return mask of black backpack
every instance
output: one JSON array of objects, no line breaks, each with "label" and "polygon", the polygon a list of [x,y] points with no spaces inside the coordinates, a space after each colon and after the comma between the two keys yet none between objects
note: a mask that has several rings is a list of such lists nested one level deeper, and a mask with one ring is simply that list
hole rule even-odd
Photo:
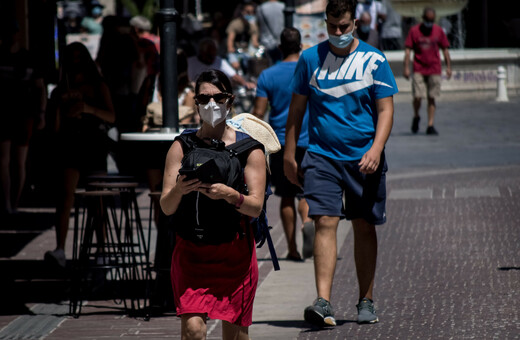
[{"label": "black backpack", "polygon": [[[257,246],[261,247],[267,239],[275,269],[279,269],[276,253],[270,236],[268,223],[265,209],[267,200],[271,192],[269,185],[266,192],[262,214],[257,218],[252,218],[242,215],[231,205],[224,200],[213,200],[198,192],[193,192],[183,197],[175,214],[172,215],[172,222],[176,231],[180,237],[195,242],[209,244],[219,244],[229,242],[236,238],[237,233],[243,233],[238,227],[242,218],[252,226],[246,230],[252,230]],[[196,130],[188,130],[174,139],[180,141],[184,152],[180,173],[186,174],[188,178],[195,177],[206,183],[223,183],[247,195],[247,185],[244,181],[244,176],[243,172],[250,152],[257,148],[265,149],[262,144],[244,133],[237,131],[237,143],[227,146],[221,141],[213,140],[210,146],[195,135]]]}]

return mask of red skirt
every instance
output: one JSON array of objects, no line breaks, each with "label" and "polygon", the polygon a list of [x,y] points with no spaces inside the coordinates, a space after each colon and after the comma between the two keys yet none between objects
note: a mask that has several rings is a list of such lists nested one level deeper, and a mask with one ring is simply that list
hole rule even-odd
[{"label": "red skirt", "polygon": [[223,320],[246,328],[252,324],[253,303],[258,281],[258,268],[255,243],[252,237],[238,238],[231,242],[218,245],[199,245],[181,238],[177,236],[175,247],[172,257],[171,278],[177,315],[193,313],[205,313],[209,318]]}]

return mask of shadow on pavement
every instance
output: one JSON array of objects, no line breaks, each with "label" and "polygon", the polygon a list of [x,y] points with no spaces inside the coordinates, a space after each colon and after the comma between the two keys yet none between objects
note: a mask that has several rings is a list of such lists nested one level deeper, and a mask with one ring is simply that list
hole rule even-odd
[{"label": "shadow on pavement", "polygon": [[[302,329],[306,332],[310,332],[323,330],[330,329],[335,329],[332,327],[325,327],[321,328],[316,326],[311,325],[303,320],[271,320],[267,321],[256,321],[258,322],[253,321],[253,324],[261,325],[263,324],[276,327],[287,328],[293,328]],[[356,320],[336,320],[337,326],[340,326],[344,324],[352,323],[356,323]]]},{"label": "shadow on pavement", "polygon": [[520,270],[520,267],[498,267],[498,270],[503,271],[518,270]]},{"label": "shadow on pavement", "polygon": [[22,212],[17,214],[4,216],[1,217],[0,232],[0,257],[4,257],[8,258],[17,255],[22,249],[42,232],[52,228],[54,224],[54,213],[32,213]]},{"label": "shadow on pavement", "polygon": [[0,315],[12,315],[33,314],[26,305],[29,303],[57,303],[68,299],[68,281],[66,273],[62,270],[54,269],[46,265],[43,261],[31,260],[2,260],[0,263],[0,272],[3,273],[0,282],[4,296],[0,305]]},{"label": "shadow on pavement", "polygon": [[[71,292],[71,276],[72,270],[70,261],[66,269],[58,268],[43,261],[31,260],[5,260],[0,262],[0,272],[4,273],[0,281],[4,294],[0,308],[0,315],[32,315],[33,313],[28,306],[32,304],[53,304],[68,303]],[[144,301],[146,293],[146,282],[142,280],[136,281],[125,281],[124,290],[121,286],[121,282],[105,279],[106,272],[101,275],[93,276],[94,280],[84,286],[88,289],[82,299],[89,300],[89,312],[84,311],[80,314],[124,314],[128,312],[125,308],[124,299],[128,302],[130,298]],[[96,302],[100,302],[99,307]]]},{"label": "shadow on pavement", "polygon": [[29,212],[23,211],[15,215],[2,216],[0,227],[0,259],[0,274],[0,283],[2,287],[3,297],[0,306],[0,315],[12,315],[33,314],[25,303],[58,302],[66,298],[68,289],[67,276],[63,271],[48,267],[43,261],[33,260],[16,260],[10,259],[21,252],[25,247],[37,237],[54,226],[54,212]]}]

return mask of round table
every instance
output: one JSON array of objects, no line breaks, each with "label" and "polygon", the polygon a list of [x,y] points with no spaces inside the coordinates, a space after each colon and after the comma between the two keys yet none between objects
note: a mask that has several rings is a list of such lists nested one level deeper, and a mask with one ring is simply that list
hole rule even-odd
[{"label": "round table", "polygon": [[119,136],[121,141],[144,142],[153,142],[157,141],[161,142],[169,141],[173,141],[175,137],[179,135],[182,131],[177,132],[137,132],[123,133]]}]

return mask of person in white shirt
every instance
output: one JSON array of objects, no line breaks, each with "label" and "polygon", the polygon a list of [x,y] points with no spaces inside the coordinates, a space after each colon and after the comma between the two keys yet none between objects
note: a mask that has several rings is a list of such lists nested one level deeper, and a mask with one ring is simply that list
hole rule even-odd
[{"label": "person in white shirt", "polygon": [[284,28],[284,11],[285,5],[283,2],[276,0],[268,0],[261,4],[256,10],[257,24],[259,29],[260,43],[265,46],[268,55],[272,64],[282,60],[283,57],[278,46],[280,43],[280,35]]},{"label": "person in white shirt", "polygon": [[360,18],[363,12],[369,12],[372,18],[371,25],[371,29],[378,30],[378,23],[386,21],[386,9],[382,2],[373,0],[364,0],[364,3],[358,3],[356,9],[355,18],[358,19]]}]

